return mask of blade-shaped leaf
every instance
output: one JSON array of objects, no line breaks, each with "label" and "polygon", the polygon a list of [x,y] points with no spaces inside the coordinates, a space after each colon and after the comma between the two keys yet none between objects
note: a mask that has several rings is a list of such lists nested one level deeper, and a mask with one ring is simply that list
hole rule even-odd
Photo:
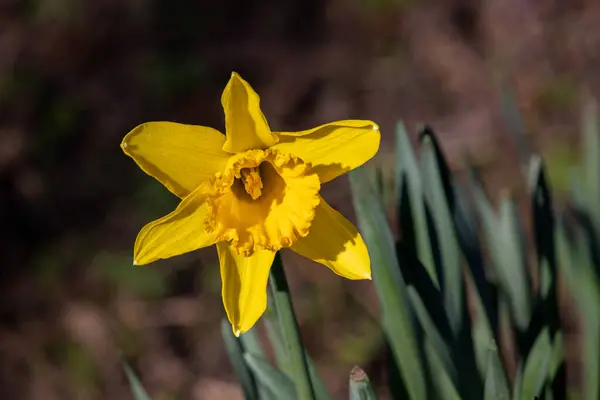
[{"label": "blade-shaped leaf", "polygon": [[308,365],[309,373],[314,392],[315,394],[316,400],[330,400],[331,397],[320,375],[314,362],[305,349],[305,355]]},{"label": "blade-shaped leaf", "polygon": [[[396,187],[400,196],[398,209],[399,225],[405,238],[410,237],[410,242],[414,242],[419,260],[423,263],[436,287],[439,282],[436,271],[427,222],[424,200],[423,189],[420,172],[410,139],[403,124],[398,122],[396,128],[396,174],[397,178]],[[403,215],[402,210],[407,210],[411,215]],[[413,226],[408,226],[407,221],[411,221]],[[400,204],[403,200],[406,204]],[[402,195],[403,190],[406,196]]]},{"label": "blade-shaped leaf", "polygon": [[523,375],[522,399],[531,399],[542,394],[548,378],[548,373],[552,356],[552,345],[548,328],[544,328],[534,343],[532,348],[526,359]]},{"label": "blade-shaped leaf", "polygon": [[376,400],[377,398],[376,394],[366,373],[362,369],[358,367],[354,367],[350,374],[349,386],[350,400]]},{"label": "blade-shaped leaf", "polygon": [[421,298],[414,287],[408,287],[408,294],[416,316],[429,343],[432,348],[436,353],[438,357],[436,361],[441,363],[442,367],[447,373],[452,381],[456,382],[457,376],[457,372],[453,363],[451,353],[446,342],[439,332],[434,322],[428,312]]},{"label": "blade-shaped leaf", "polygon": [[418,354],[413,324],[413,317],[408,300],[406,285],[401,273],[396,255],[393,235],[389,227],[381,202],[376,193],[364,167],[353,170],[349,174],[349,178],[353,197],[353,201],[360,228],[370,253],[373,279],[382,310],[382,325],[389,342],[399,368],[407,390],[411,399],[424,399],[426,394],[422,365]]},{"label": "blade-shaped leaf", "polygon": [[300,400],[308,400],[315,399],[314,391],[312,386],[304,349],[302,345],[301,339],[284,270],[280,254],[277,253],[272,266],[269,281],[271,291],[271,295],[277,311],[279,325],[283,334],[282,337],[286,350],[294,383]]},{"label": "blade-shaped leaf", "polygon": [[[258,329],[256,325],[251,329],[239,336],[239,341],[242,347],[244,354],[248,353],[260,358],[267,359],[267,356],[264,351],[262,347],[258,333]],[[258,398],[262,400],[272,399],[271,392],[267,391],[262,383],[258,381],[257,383]]]},{"label": "blade-shaped leaf", "polygon": [[244,358],[248,366],[252,370],[258,381],[272,393],[276,399],[288,399],[292,400],[297,398],[294,382],[291,381],[288,376],[274,367],[266,360],[249,353],[245,353]]},{"label": "blade-shaped leaf", "polygon": [[471,201],[459,187],[455,186],[454,191],[455,204],[454,217],[454,223],[460,245],[470,268],[465,272],[465,288],[469,289],[470,298],[475,309],[473,315],[466,321],[469,325],[475,360],[482,381],[486,374],[489,356],[488,352],[489,344],[498,342],[498,329],[497,288],[487,280],[484,265],[483,251],[479,237],[475,215]]},{"label": "blade-shaped leaf", "polygon": [[516,324],[520,331],[525,331],[529,323],[531,312],[529,279],[527,272],[523,251],[521,247],[522,239],[517,212],[512,201],[504,197],[501,202],[499,217],[495,216],[490,204],[486,197],[482,187],[476,182],[474,189],[477,208],[481,217],[482,225],[490,250],[490,254],[499,284],[503,291],[508,296],[512,314]]},{"label": "blade-shaped leaf", "polygon": [[[560,328],[557,292],[556,288],[557,282],[557,274],[555,241],[555,220],[550,190],[543,163],[540,157],[533,156],[530,165],[530,194],[533,222],[534,236],[538,259],[540,282],[539,298],[536,307],[541,309],[541,319],[542,324],[549,325],[551,336]],[[539,310],[534,310],[534,314]]]},{"label": "blade-shaped leaf", "polygon": [[506,376],[498,355],[497,346],[492,342],[489,347],[488,354],[487,367],[484,390],[484,400],[510,400],[510,390]]},{"label": "blade-shaped leaf", "polygon": [[279,319],[273,298],[272,296],[268,296],[268,304],[265,321],[265,325],[268,338],[274,353],[277,366],[285,373],[291,376],[291,368],[289,364],[289,360],[283,340],[280,326],[279,325]]},{"label": "blade-shaped leaf", "polygon": [[148,395],[140,381],[137,376],[126,361],[122,361],[123,367],[127,376],[130,387],[134,400],[151,400],[150,396]]},{"label": "blade-shaped leaf", "polygon": [[426,338],[425,341],[425,351],[427,358],[427,364],[431,371],[432,381],[436,391],[436,398],[444,400],[460,400],[461,398],[457,390],[452,378],[444,366],[444,363],[438,354],[431,342]]},{"label": "blade-shaped leaf", "polygon": [[589,100],[583,110],[583,153],[585,177],[587,195],[586,197],[587,209],[590,213],[595,225],[595,229],[599,231],[600,225],[600,129],[597,106],[595,100]]},{"label": "blade-shaped leaf", "polygon": [[515,400],[528,400],[530,399],[523,398],[522,395],[523,382],[524,376],[523,364],[524,363],[520,362],[517,368],[517,370],[515,378],[513,384],[512,399]]},{"label": "blade-shaped leaf", "polygon": [[565,361],[564,356],[564,345],[562,332],[558,331],[555,335],[553,340],[552,351],[552,355],[550,360],[549,373],[549,377],[552,381],[556,376],[560,367]]},{"label": "blade-shaped leaf", "polygon": [[258,335],[258,329],[256,326],[241,335],[240,335],[239,339],[242,345],[244,351],[255,355],[260,357],[267,358],[260,342],[260,339]]},{"label": "blade-shaped leaf", "polygon": [[568,239],[563,224],[559,223],[557,227],[557,248],[559,265],[582,316],[584,380],[583,398],[597,399],[600,394],[600,383],[598,379],[600,375],[600,319],[596,316],[600,315],[600,290],[598,281],[594,272],[589,248],[580,236],[576,235],[571,243]]},{"label": "blade-shaped leaf", "polygon": [[244,394],[245,399],[250,400],[258,400],[258,387],[251,372],[244,359],[244,351],[239,339],[233,335],[230,323],[226,320],[223,320],[221,326],[222,335],[224,339],[225,345],[231,365]]},{"label": "blade-shaped leaf", "polygon": [[463,284],[458,243],[453,225],[453,221],[440,171],[436,154],[439,150],[435,146],[430,133],[423,136],[421,147],[421,168],[427,203],[431,211],[440,246],[441,269],[442,277],[440,281],[444,300],[444,304],[454,335],[461,328],[463,316]]},{"label": "blade-shaped leaf", "polygon": [[[286,351],[283,342],[282,335],[277,316],[274,303],[270,302],[269,306],[271,309],[268,317],[265,321],[268,337],[275,354],[277,364],[280,370],[290,376],[289,365]],[[308,368],[310,378],[316,399],[317,400],[330,400],[331,398],[324,383],[321,378],[314,362],[305,349],[305,356]]]}]

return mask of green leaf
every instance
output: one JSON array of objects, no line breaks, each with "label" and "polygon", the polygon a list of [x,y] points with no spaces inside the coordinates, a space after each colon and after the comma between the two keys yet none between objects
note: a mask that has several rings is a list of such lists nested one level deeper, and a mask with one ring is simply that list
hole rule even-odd
[{"label": "green leaf", "polygon": [[545,171],[541,158],[534,156],[530,164],[530,193],[533,221],[533,228],[539,268],[540,285],[537,308],[543,309],[542,313],[543,317],[541,323],[549,326],[552,336],[560,326],[560,317],[559,313],[556,287],[557,283],[557,267],[555,241],[555,219],[550,190]]},{"label": "green leaf", "polygon": [[354,367],[350,374],[350,380],[349,387],[350,397],[349,395],[350,400],[376,400],[377,398],[376,394],[374,390],[366,373],[362,369],[358,367]]},{"label": "green leaf", "polygon": [[482,379],[486,374],[489,356],[488,352],[490,343],[495,343],[498,337],[497,320],[498,311],[495,299],[497,290],[487,279],[484,264],[483,252],[477,228],[476,220],[471,202],[461,189],[456,186],[454,191],[455,205],[455,214],[454,221],[458,239],[470,269],[465,272],[465,287],[470,289],[471,298],[475,311],[470,318],[465,318],[465,324],[471,324],[466,328],[470,329],[476,366]]},{"label": "green leaf", "polygon": [[[269,299],[268,314],[265,320],[268,337],[275,354],[275,358],[278,366],[281,370],[289,376],[291,376],[289,363],[281,332],[281,328],[278,321],[277,311],[270,295]],[[304,350],[310,378],[316,399],[317,400],[330,400],[331,398],[313,360],[305,349]]]},{"label": "green leaf", "polygon": [[222,335],[231,365],[244,394],[246,400],[259,400],[258,388],[253,376],[244,359],[244,350],[239,339],[234,336],[232,330],[230,323],[226,320],[223,320],[221,326]]},{"label": "green leaf", "polygon": [[510,300],[512,307],[512,311],[517,326],[522,330],[526,329],[531,317],[531,296],[530,282],[527,268],[525,262],[525,256],[522,245],[524,241],[520,220],[515,204],[508,198],[501,199],[499,217],[499,234],[497,237],[495,258],[501,283],[505,292],[510,296]]},{"label": "green leaf", "polygon": [[549,379],[554,381],[561,365],[565,362],[564,355],[564,342],[563,335],[561,331],[557,331],[554,336],[552,348],[552,355],[550,360],[549,373]]},{"label": "green leaf", "polygon": [[513,384],[512,399],[515,400],[528,400],[530,399],[522,398],[523,378],[524,380],[523,371],[523,365],[521,360],[518,365],[516,375]]},{"label": "green leaf", "polygon": [[427,340],[438,356],[439,360],[443,367],[449,374],[449,375],[454,382],[458,374],[452,362],[452,356],[449,348],[444,339],[440,334],[434,322],[428,312],[423,301],[417,292],[414,287],[408,287],[408,297],[410,298],[412,306],[418,321],[423,329],[424,334]]},{"label": "green leaf", "polygon": [[441,368],[446,371],[453,382],[456,382],[457,376],[457,372],[453,363],[451,352],[446,342],[439,332],[434,322],[428,312],[421,298],[414,287],[408,287],[408,293],[413,309],[418,321],[420,323],[426,339],[431,347],[437,355],[437,357],[435,361],[441,364]]},{"label": "green leaf", "polygon": [[[439,288],[439,281],[436,272],[427,223],[424,200],[423,186],[418,165],[411,142],[403,124],[398,122],[396,128],[396,189],[400,195],[398,208],[399,222],[405,238],[410,237],[414,238],[414,244],[417,250],[417,256],[426,269],[435,285]],[[402,210],[407,210],[409,215],[403,215]],[[407,198],[402,195],[403,190]],[[411,220],[412,224],[406,222]],[[403,200],[407,204],[402,204]]]},{"label": "green leaf", "polygon": [[263,385],[273,394],[275,399],[288,399],[292,400],[297,398],[294,382],[291,381],[287,375],[274,367],[265,359],[246,352],[244,358],[248,366],[252,371],[259,382]]},{"label": "green leaf", "polygon": [[[471,327],[473,344],[475,355],[475,359],[480,376],[486,376],[486,372],[488,368],[489,352],[489,344],[495,342],[495,337],[490,325],[486,311],[474,283],[470,283],[469,286],[474,289],[472,290],[475,310]],[[473,282],[473,279],[470,273],[466,277],[467,282]]]},{"label": "green leaf", "polygon": [[268,304],[266,313],[265,324],[268,338],[274,353],[277,366],[283,371],[289,375],[291,375],[291,369],[286,349],[283,340],[280,326],[279,325],[279,319],[273,298],[273,296],[268,296]]},{"label": "green leaf", "polygon": [[425,353],[427,357],[428,363],[431,373],[432,381],[436,391],[437,398],[444,400],[460,400],[461,398],[457,391],[455,384],[447,369],[445,369],[444,363],[435,349],[430,340],[426,338],[425,341]]},{"label": "green leaf", "polygon": [[266,356],[261,344],[260,343],[260,339],[258,335],[258,328],[254,327],[246,332],[240,335],[239,339],[243,348],[245,352],[261,357],[266,358]]},{"label": "green leaf", "polygon": [[597,105],[594,100],[589,100],[584,107],[582,116],[583,124],[583,149],[584,171],[587,193],[586,199],[587,209],[591,214],[596,230],[600,230],[600,135]]},{"label": "green leaf", "polygon": [[123,367],[127,376],[134,400],[151,400],[150,396],[147,393],[143,387],[140,381],[136,375],[127,362],[122,361]]},{"label": "green leaf", "polygon": [[430,135],[423,136],[421,152],[421,168],[427,203],[431,212],[440,247],[441,270],[442,276],[441,283],[444,304],[453,333],[456,335],[462,326],[463,316],[463,285],[461,267],[461,259],[452,217],[440,172],[434,144]]},{"label": "green leaf", "polygon": [[515,322],[520,331],[526,331],[531,315],[531,298],[529,281],[522,246],[522,234],[519,229],[519,221],[515,205],[510,199],[504,197],[501,201],[499,218],[496,217],[480,185],[476,183],[475,190],[475,197],[478,210],[482,221],[482,225],[490,250],[490,254],[499,284],[503,291],[508,297],[512,314]]},{"label": "green leaf", "polygon": [[353,197],[353,201],[361,231],[370,253],[373,279],[380,303],[382,315],[382,325],[395,358],[407,391],[411,399],[425,399],[426,393],[422,364],[418,352],[413,323],[413,317],[408,299],[406,284],[401,274],[396,255],[394,238],[387,221],[380,198],[376,194],[365,168],[358,168],[349,173],[350,184]]},{"label": "green leaf", "polygon": [[299,400],[314,400],[315,396],[311,381],[307,363],[293,307],[289,290],[282,263],[280,254],[277,253],[271,269],[269,281],[272,296],[282,333],[282,337],[284,342],[290,366],[290,370],[295,384]]},{"label": "green leaf", "polygon": [[536,396],[540,396],[544,388],[549,375],[548,373],[552,356],[552,346],[548,327],[546,327],[541,332],[534,343],[532,348],[526,359],[523,375],[522,399],[532,399]]},{"label": "green leaf", "polygon": [[510,400],[510,390],[506,376],[498,355],[497,347],[494,342],[489,345],[487,367],[484,390],[484,400]]},{"label": "green leaf", "polygon": [[307,352],[305,352],[305,356],[307,361],[310,377],[315,394],[316,400],[331,400],[331,397],[324,383],[319,374],[314,362]]},{"label": "green leaf", "polygon": [[[248,353],[260,358],[267,359],[267,356],[262,347],[258,333],[258,329],[255,325],[252,329],[240,335],[239,340],[244,354]],[[269,392],[265,389],[264,385],[259,382],[257,382],[258,399],[264,400],[272,398]]]},{"label": "green leaf", "polygon": [[568,241],[564,227],[561,222],[557,227],[557,249],[560,268],[582,316],[583,350],[584,379],[583,398],[596,399],[600,396],[600,384],[598,378],[600,374],[600,319],[596,316],[600,315],[600,291],[599,284],[594,271],[589,248],[580,235],[576,235],[572,243]]}]

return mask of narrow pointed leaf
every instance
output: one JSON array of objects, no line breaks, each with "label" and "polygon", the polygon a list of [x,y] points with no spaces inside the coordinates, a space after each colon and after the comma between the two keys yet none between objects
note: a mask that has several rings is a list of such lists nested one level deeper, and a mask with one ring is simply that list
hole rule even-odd
[{"label": "narrow pointed leaf", "polygon": [[414,287],[409,287],[408,292],[409,298],[417,319],[420,323],[425,336],[429,344],[438,356],[436,362],[441,363],[441,368],[445,370],[453,382],[456,382],[457,376],[457,372],[453,363],[450,349],[444,339],[440,334],[434,322],[428,312],[421,298]]},{"label": "narrow pointed leaf", "polygon": [[[258,329],[256,325],[251,329],[239,336],[239,341],[242,347],[244,354],[248,353],[260,358],[267,359],[267,356],[260,342],[259,334],[258,333]],[[271,393],[267,391],[263,384],[260,382],[255,380],[257,386],[258,398],[262,400],[272,399]]]},{"label": "narrow pointed leaf", "polygon": [[259,400],[258,387],[253,376],[244,359],[244,351],[239,339],[233,335],[231,325],[227,320],[223,320],[221,326],[222,335],[224,339],[225,345],[231,365],[244,394],[245,400]]},{"label": "narrow pointed leaf", "polygon": [[497,346],[492,342],[489,347],[488,354],[487,367],[484,390],[484,400],[510,400],[510,390],[506,376],[498,355]]},{"label": "narrow pointed leaf", "polygon": [[282,336],[288,357],[290,368],[297,392],[299,400],[312,400],[316,398],[312,387],[306,359],[293,307],[289,290],[282,263],[280,254],[277,252],[270,274],[269,283],[273,300],[278,317],[279,324],[282,332]]},{"label": "narrow pointed leaf", "polygon": [[288,376],[271,365],[268,361],[261,357],[258,357],[249,353],[244,354],[244,358],[247,364],[259,381],[273,394],[275,399],[289,399],[291,400],[299,398],[296,394],[294,383],[290,380]]},{"label": "narrow pointed leaf", "polygon": [[548,328],[544,328],[534,343],[532,348],[526,359],[523,375],[522,399],[531,399],[535,396],[541,396],[545,387],[548,377],[548,373],[552,356],[552,345]]},{"label": "narrow pointed leaf", "polygon": [[257,327],[255,326],[248,331],[240,335],[239,339],[245,352],[261,357],[266,358],[265,353],[261,345]]},{"label": "narrow pointed leaf", "polygon": [[526,268],[524,255],[521,246],[522,240],[517,213],[513,202],[506,198],[502,199],[498,219],[495,215],[480,185],[476,184],[474,188],[477,207],[481,217],[482,225],[489,248],[491,257],[498,282],[503,291],[508,297],[512,314],[516,324],[520,331],[525,331],[529,323],[531,312],[529,279]]},{"label": "narrow pointed leaf", "polygon": [[410,308],[405,281],[401,274],[396,255],[393,235],[388,224],[381,200],[377,195],[364,167],[353,170],[349,173],[349,177],[355,210],[361,231],[370,253],[373,279],[380,303],[382,325],[399,368],[407,391],[411,399],[424,399],[426,394],[423,370],[417,350],[417,345],[413,323],[413,316]]},{"label": "narrow pointed leaf", "polygon": [[589,100],[585,106],[583,112],[583,153],[586,187],[588,195],[586,197],[587,208],[592,215],[591,216],[594,222],[596,230],[600,229],[600,133],[600,129],[598,114],[597,103],[593,100]]},{"label": "narrow pointed leaf", "polygon": [[376,400],[377,398],[376,394],[372,386],[368,377],[364,371],[358,367],[354,367],[350,374],[349,389],[350,397],[349,395],[350,400]]},{"label": "narrow pointed leaf", "polygon": [[123,367],[127,376],[130,387],[134,400],[151,400],[150,396],[148,395],[139,379],[127,362],[123,361]]},{"label": "narrow pointed leaf", "polygon": [[[269,307],[270,309],[268,317],[265,321],[268,337],[274,352],[277,365],[281,371],[291,376],[288,358],[283,341],[281,330],[279,324],[275,306],[272,301],[271,297],[269,297]],[[331,398],[313,360],[305,349],[305,356],[312,386],[315,394],[316,400],[330,400]]]},{"label": "narrow pointed leaf", "polygon": [[308,364],[309,373],[310,377],[316,400],[331,400],[331,397],[320,375],[314,362],[307,352],[305,352],[305,356]]},{"label": "narrow pointed leaf", "polygon": [[582,316],[583,343],[582,348],[584,372],[583,398],[596,399],[600,397],[600,382],[598,378],[600,374],[600,319],[594,316],[600,315],[600,287],[593,268],[589,247],[577,234],[572,242],[568,240],[563,224],[557,224],[557,246],[559,265]]},{"label": "narrow pointed leaf", "polygon": [[[398,211],[399,222],[403,232],[404,237],[410,237],[416,248],[418,258],[425,267],[435,285],[438,286],[439,281],[437,276],[428,228],[424,201],[423,186],[420,173],[419,168],[411,142],[403,124],[399,122],[396,127],[396,189],[401,195],[401,190],[405,189],[406,198],[400,197],[397,202],[408,201],[407,205],[398,204]],[[401,210],[409,210],[410,216],[401,214]],[[407,226],[406,221],[412,221],[412,226]]]},{"label": "narrow pointed leaf", "polygon": [[552,381],[556,376],[560,367],[565,361],[564,356],[564,345],[562,332],[558,331],[554,336],[552,348],[552,355],[550,360],[549,373],[549,377]]},{"label": "narrow pointed leaf", "polygon": [[529,400],[522,397],[522,392],[524,375],[523,366],[522,362],[520,362],[517,368],[517,372],[513,383],[512,400]]},{"label": "narrow pointed leaf", "polygon": [[443,400],[461,400],[461,397],[458,392],[451,376],[450,376],[449,371],[445,369],[444,363],[430,341],[426,339],[425,342],[425,353],[427,357],[428,365],[431,371],[432,380],[436,393],[436,398]]},{"label": "narrow pointed leaf", "polygon": [[277,366],[283,371],[289,375],[291,375],[291,371],[289,363],[289,360],[283,340],[280,326],[279,325],[279,320],[272,296],[268,296],[268,302],[267,317],[265,320],[265,325],[270,344],[273,350]]},{"label": "narrow pointed leaf", "polygon": [[442,278],[440,279],[445,308],[454,334],[461,328],[463,317],[463,287],[460,253],[454,228],[453,221],[442,179],[436,153],[439,149],[435,148],[430,134],[423,137],[421,145],[421,168],[427,203],[431,211],[440,246],[441,270]]}]

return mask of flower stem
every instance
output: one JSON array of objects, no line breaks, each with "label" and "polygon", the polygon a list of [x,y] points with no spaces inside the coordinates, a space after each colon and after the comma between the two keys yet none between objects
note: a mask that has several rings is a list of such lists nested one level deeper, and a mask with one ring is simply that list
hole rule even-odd
[{"label": "flower stem", "polygon": [[305,355],[297,322],[293,308],[291,298],[280,255],[281,254],[277,253],[271,269],[269,281],[276,311],[283,336],[282,334],[289,361],[289,365],[296,388],[297,394],[299,400],[314,400],[315,398],[310,378],[307,361]]}]

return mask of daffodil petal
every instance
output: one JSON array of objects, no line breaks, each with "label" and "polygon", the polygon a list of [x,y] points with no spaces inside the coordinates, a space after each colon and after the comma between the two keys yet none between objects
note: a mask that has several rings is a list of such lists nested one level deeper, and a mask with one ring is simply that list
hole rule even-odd
[{"label": "daffodil petal", "polygon": [[330,206],[323,198],[315,210],[315,217],[311,225],[308,236],[301,238],[291,246],[292,250],[303,256],[311,259],[326,266],[339,275],[352,280],[371,279],[370,259],[365,243],[354,225]]},{"label": "daffodil petal", "polygon": [[258,95],[247,82],[234,72],[223,92],[221,100],[225,115],[226,133],[227,139],[223,146],[223,150],[230,153],[238,153],[253,149],[265,149],[276,143],[278,139],[276,135],[271,132],[265,117],[260,108],[260,99]]},{"label": "daffodil petal", "polygon": [[135,161],[144,172],[158,180],[173,193],[182,199],[198,187],[201,182],[213,176],[224,167],[230,155],[222,150],[226,137],[218,131],[209,127],[189,125],[170,122],[148,122],[138,126],[126,135],[121,144],[123,151]]},{"label": "daffodil petal", "polygon": [[227,242],[218,242],[217,246],[222,282],[222,296],[225,309],[235,335],[248,331],[256,322],[267,308],[267,283],[270,269],[276,252],[265,250],[259,250],[249,257],[240,256]]},{"label": "daffodil petal", "polygon": [[275,132],[279,137],[279,142],[273,148],[282,152],[294,154],[312,165],[314,170],[319,176],[322,183],[329,181],[340,175],[361,165],[374,156],[378,150],[380,142],[380,134],[378,125],[371,121],[361,120],[343,120],[319,126],[313,129],[297,132]]},{"label": "daffodil petal", "polygon": [[208,215],[202,188],[198,188],[188,196],[182,200],[176,210],[164,217],[150,223],[143,227],[137,237],[134,247],[134,264],[139,265],[147,264],[160,259],[164,259],[179,255],[204,247],[210,246],[216,242],[216,235],[205,231],[205,221]]}]

